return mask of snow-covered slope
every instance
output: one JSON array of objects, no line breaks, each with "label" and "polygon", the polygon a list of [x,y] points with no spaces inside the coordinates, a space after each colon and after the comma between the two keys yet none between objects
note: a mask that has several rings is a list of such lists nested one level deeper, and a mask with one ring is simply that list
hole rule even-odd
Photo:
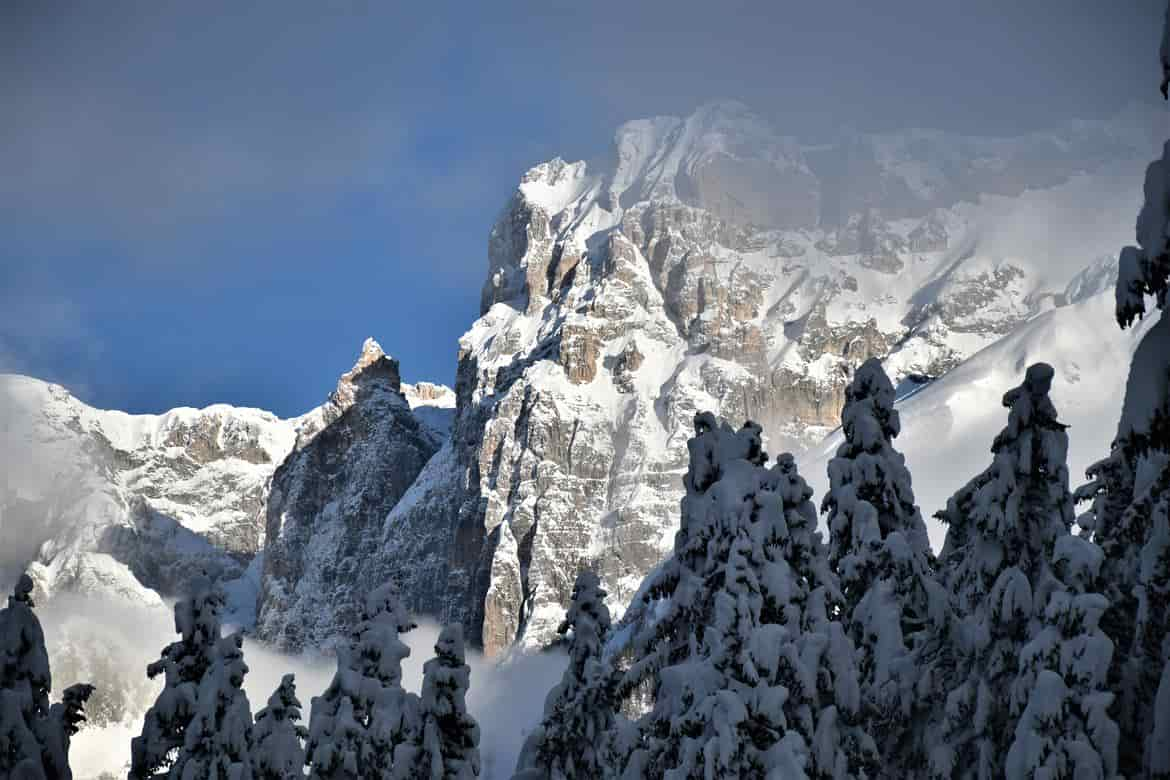
[{"label": "snow-covered slope", "polygon": [[9,576],[28,564],[43,598],[64,591],[111,595],[118,599],[154,604],[181,584],[192,567],[206,567],[228,578],[239,573],[263,543],[262,511],[272,470],[294,445],[296,424],[259,410],[214,406],[203,409],[176,409],[161,415],[133,415],[90,408],[59,386],[20,376],[0,376],[4,439],[0,447],[5,479],[0,495],[0,555]]},{"label": "snow-covered slope", "polygon": [[262,511],[272,470],[294,445],[296,423],[258,410],[215,406],[200,410],[176,409],[161,415],[132,415],[88,407],[60,387],[22,376],[0,376],[0,580],[8,581],[23,569],[35,579],[37,603],[51,628],[49,646],[57,689],[74,682],[91,681],[97,685],[89,714],[91,724],[116,731],[140,716],[155,689],[144,675],[145,665],[158,650],[141,644],[144,638],[160,636],[173,623],[163,600],[182,590],[191,576],[205,570],[228,581],[238,578],[263,541]]},{"label": "snow-covered slope", "polygon": [[615,615],[667,549],[676,524],[685,446],[695,410],[710,409],[737,422],[749,417],[763,424],[772,450],[805,450],[835,428],[850,370],[869,356],[881,356],[895,379],[912,386],[943,374],[1049,311],[1083,299],[1110,277],[1109,258],[1130,235],[1141,170],[1156,147],[1156,119],[1137,107],[1110,121],[1075,122],[1021,138],[979,139],[922,130],[876,136],[853,134],[813,147],[782,136],[737,103],[707,105],[688,118],[662,117],[628,123],[617,131],[612,158],[599,164],[553,160],[528,170],[489,237],[489,278],[483,289],[481,316],[462,339],[452,440],[387,521],[387,545],[401,566],[412,608],[458,621],[492,653],[515,641],[543,644],[560,620],[578,568],[589,566],[601,573]]},{"label": "snow-covered slope", "polygon": [[[984,349],[935,382],[899,401],[902,432],[894,444],[904,454],[913,478],[914,493],[926,519],[932,545],[938,551],[946,532],[945,526],[931,516],[945,507],[947,498],[990,463],[992,439],[1008,418],[1000,400],[1005,392],[1019,384],[1028,365],[1045,361],[1057,369],[1051,396],[1063,423],[1069,426],[1069,473],[1075,484],[1084,478],[1086,467],[1107,455],[1118,425],[1132,353],[1158,317],[1149,317],[1137,327],[1122,331],[1114,326],[1114,291],[1109,287],[1081,301],[1038,315],[992,345]],[[819,496],[827,488],[826,465],[842,438],[838,431],[802,460],[801,471]]]}]

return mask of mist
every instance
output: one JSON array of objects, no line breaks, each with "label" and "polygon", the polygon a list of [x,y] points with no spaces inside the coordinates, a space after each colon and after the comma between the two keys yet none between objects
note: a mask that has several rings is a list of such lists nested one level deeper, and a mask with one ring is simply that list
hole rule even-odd
[{"label": "mist", "polygon": [[19,575],[36,555],[40,547],[56,530],[54,520],[85,490],[84,486],[95,473],[93,465],[74,443],[57,438],[46,440],[40,430],[43,423],[44,386],[38,384],[0,377],[0,586],[7,592]]}]

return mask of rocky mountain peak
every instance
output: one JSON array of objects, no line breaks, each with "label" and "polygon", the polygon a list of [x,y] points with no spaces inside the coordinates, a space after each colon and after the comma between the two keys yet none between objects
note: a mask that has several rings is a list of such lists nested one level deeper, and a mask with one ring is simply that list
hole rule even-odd
[{"label": "rocky mountain peak", "polygon": [[366,339],[356,365],[341,378],[326,404],[302,418],[297,447],[274,472],[266,509],[264,554],[257,605],[257,633],[287,649],[329,646],[358,620],[363,596],[396,575],[381,551],[383,522],[445,438],[444,400],[452,394],[444,387],[427,383],[406,387],[416,404],[408,404],[396,360],[386,355],[376,340]]},{"label": "rocky mountain peak", "polygon": [[[872,357],[881,358],[893,379],[938,377],[1049,307],[1066,304],[1075,273],[1124,241],[1132,219],[1131,184],[1154,147],[1129,116],[1007,139],[973,138],[922,129],[888,134],[851,133],[813,145],[783,134],[739,103],[715,103],[684,117],[653,117],[619,127],[610,165],[552,160],[528,170],[491,231],[480,318],[461,340],[454,435],[385,522],[388,552],[405,572],[404,595],[412,608],[463,623],[471,638],[493,653],[516,641],[536,646],[552,638],[579,568],[597,571],[619,613],[646,572],[670,548],[694,412],[709,409],[732,421],[758,421],[769,435],[768,451],[803,451],[835,428],[853,368]],[[1103,269],[1072,285],[1079,291],[1110,271]],[[1094,227],[1055,233],[1050,224]]]},{"label": "rocky mountain peak", "polygon": [[377,340],[372,337],[367,337],[363,342],[358,360],[354,367],[349,373],[352,373],[371,364],[386,356],[385,352]]},{"label": "rocky mountain peak", "polygon": [[403,393],[398,361],[386,354],[379,343],[374,338],[367,338],[363,343],[359,356],[353,367],[340,377],[335,389],[324,404],[298,419],[296,449],[301,449],[323,430],[337,420],[359,400],[367,397],[377,399],[380,403],[407,408],[406,398]]},{"label": "rocky mountain peak", "polygon": [[374,385],[395,393],[401,393],[401,383],[398,361],[385,353],[380,344],[371,337],[364,340],[359,357],[353,367],[340,377],[336,392],[338,399],[344,403],[352,403],[354,394]]}]

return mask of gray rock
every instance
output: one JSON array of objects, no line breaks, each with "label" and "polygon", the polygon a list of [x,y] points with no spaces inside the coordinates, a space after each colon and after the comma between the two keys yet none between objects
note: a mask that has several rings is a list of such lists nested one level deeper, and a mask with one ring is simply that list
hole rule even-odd
[{"label": "gray rock", "polygon": [[377,344],[369,339],[356,366],[343,376],[319,415],[320,427],[310,425],[298,440],[298,446],[275,471],[266,510],[266,535],[256,631],[259,636],[289,650],[328,646],[357,623],[365,595],[395,575],[382,556],[382,529],[384,520],[436,450],[433,441],[414,416],[401,390],[397,361],[385,355]]}]

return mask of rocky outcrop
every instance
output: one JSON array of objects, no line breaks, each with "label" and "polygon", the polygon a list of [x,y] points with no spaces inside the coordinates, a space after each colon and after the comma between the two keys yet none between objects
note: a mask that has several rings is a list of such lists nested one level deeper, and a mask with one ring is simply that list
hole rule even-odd
[{"label": "rocky outcrop", "polygon": [[602,339],[598,333],[589,328],[567,325],[561,331],[559,343],[559,362],[571,382],[578,384],[588,384],[596,377]]},{"label": "rocky outcrop", "polygon": [[612,369],[615,387],[622,392],[627,393],[634,392],[634,376],[645,360],[645,355],[638,350],[636,339],[631,338],[613,360]]},{"label": "rocky outcrop", "polygon": [[357,622],[365,595],[395,574],[381,556],[382,523],[436,450],[433,441],[411,411],[401,388],[397,361],[385,354],[376,342],[367,339],[357,364],[341,378],[335,391],[302,428],[297,447],[275,471],[266,509],[266,533],[256,634],[288,650],[327,646]]}]

